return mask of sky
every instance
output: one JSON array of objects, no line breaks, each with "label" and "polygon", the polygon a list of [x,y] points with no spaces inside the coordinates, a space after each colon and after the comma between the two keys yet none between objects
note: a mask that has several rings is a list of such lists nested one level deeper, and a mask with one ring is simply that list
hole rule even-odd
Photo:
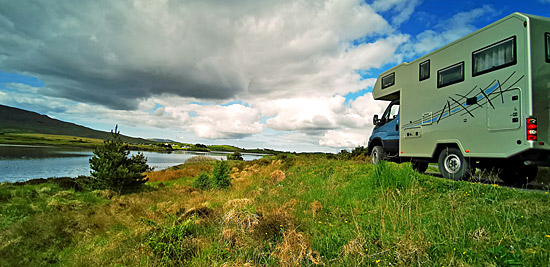
[{"label": "sky", "polygon": [[371,92],[379,73],[401,63],[413,60],[514,12],[550,17],[550,0],[437,1],[433,0],[198,0],[108,0],[86,1],[56,0],[0,0],[0,104],[30,110],[58,119],[105,131],[112,130],[117,123],[122,134],[147,138],[164,138],[186,143],[225,144],[246,148],[264,148],[301,152],[333,152],[367,145],[373,127],[372,116],[383,112],[387,102],[373,100]]}]

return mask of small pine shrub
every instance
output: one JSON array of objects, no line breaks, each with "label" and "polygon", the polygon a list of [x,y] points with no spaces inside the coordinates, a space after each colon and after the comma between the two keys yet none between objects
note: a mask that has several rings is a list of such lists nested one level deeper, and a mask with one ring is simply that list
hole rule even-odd
[{"label": "small pine shrub", "polygon": [[226,161],[221,161],[217,163],[217,164],[214,168],[212,174],[212,183],[213,187],[220,189],[230,188],[231,184],[229,173],[229,169],[227,165]]},{"label": "small pine shrub", "polygon": [[203,172],[201,172],[195,179],[193,182],[192,186],[195,188],[199,189],[204,190],[210,189],[212,186],[212,182],[210,177],[207,173]]},{"label": "small pine shrub", "polygon": [[103,146],[97,147],[94,151],[94,156],[89,159],[91,174],[91,182],[99,189],[109,189],[118,192],[125,190],[138,188],[144,183],[148,181],[143,173],[151,169],[146,165],[147,160],[141,152],[129,157],[129,153],[128,144],[123,143],[121,139],[120,133],[115,126],[114,131],[110,131],[114,139],[105,141]]}]

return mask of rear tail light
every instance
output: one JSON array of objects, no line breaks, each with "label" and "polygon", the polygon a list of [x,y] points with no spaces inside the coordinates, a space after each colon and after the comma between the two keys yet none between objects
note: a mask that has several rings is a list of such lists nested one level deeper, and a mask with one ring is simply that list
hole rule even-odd
[{"label": "rear tail light", "polygon": [[536,118],[527,118],[527,140],[537,141],[537,122]]}]

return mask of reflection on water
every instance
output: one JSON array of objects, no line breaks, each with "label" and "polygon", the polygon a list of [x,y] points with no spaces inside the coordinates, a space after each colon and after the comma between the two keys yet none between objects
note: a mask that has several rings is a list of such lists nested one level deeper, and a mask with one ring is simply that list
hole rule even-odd
[{"label": "reflection on water", "polygon": [[[77,148],[67,148],[40,146],[26,146],[6,145],[0,144],[0,182],[9,182],[22,181],[37,178],[62,177],[76,177],[80,175],[90,175],[89,163],[88,160],[93,155],[92,150]],[[225,159],[228,153],[208,153],[181,151],[177,151],[170,153],[142,152],[147,158],[147,164],[157,170],[159,170],[183,163],[188,159],[194,156],[201,155],[207,156],[218,159]],[[253,154],[243,154],[244,160],[253,160],[261,157],[261,155]],[[132,155],[138,152],[131,152]]]}]

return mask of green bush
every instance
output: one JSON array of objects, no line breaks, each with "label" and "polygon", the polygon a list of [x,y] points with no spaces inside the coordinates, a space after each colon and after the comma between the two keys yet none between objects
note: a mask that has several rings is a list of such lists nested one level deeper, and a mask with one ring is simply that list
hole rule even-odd
[{"label": "green bush", "polygon": [[206,190],[211,188],[212,186],[212,182],[210,177],[207,173],[203,172],[201,172],[195,179],[193,182],[193,187],[203,190]]},{"label": "green bush", "polygon": [[109,189],[118,192],[125,190],[138,188],[147,181],[144,174],[150,167],[146,164],[147,160],[141,152],[128,158],[129,153],[127,144],[123,143],[120,137],[120,133],[115,126],[114,131],[111,131],[113,139],[104,141],[104,145],[98,147],[93,151],[94,155],[89,161],[91,170],[91,180],[95,187],[102,189]]},{"label": "green bush", "polygon": [[235,152],[229,155],[227,155],[227,160],[235,160],[242,161],[244,160],[241,153],[237,151],[238,152]]},{"label": "green bush", "polygon": [[219,161],[213,170],[212,177],[212,181],[213,187],[221,189],[229,188],[231,186],[231,182],[229,176],[229,170],[226,162],[224,161]]}]

